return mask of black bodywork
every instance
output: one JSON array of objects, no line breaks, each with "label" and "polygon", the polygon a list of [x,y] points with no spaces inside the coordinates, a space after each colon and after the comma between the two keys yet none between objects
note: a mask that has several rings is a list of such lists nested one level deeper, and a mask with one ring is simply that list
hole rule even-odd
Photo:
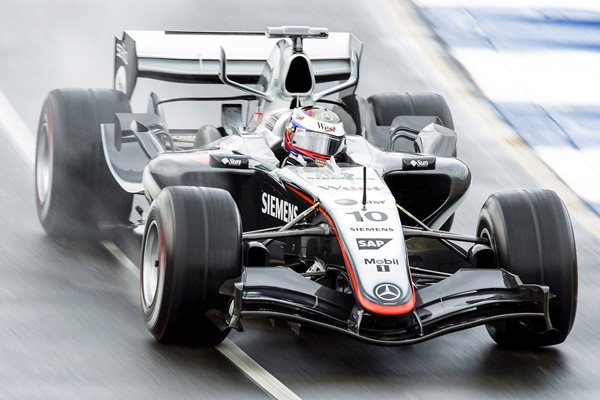
[{"label": "black bodywork", "polygon": [[[260,212],[261,195],[267,193],[296,206],[298,215],[315,203],[292,185],[283,185],[270,174],[277,167],[258,162],[249,155],[226,152],[223,145],[217,149],[175,151],[156,154],[138,176],[155,183],[144,192],[149,204],[164,186],[196,186],[220,188],[229,192],[237,204],[247,236],[243,274],[238,281],[224,283],[220,292],[233,297],[235,306],[230,317],[216,312],[211,317],[217,326],[239,328],[241,318],[279,318],[340,332],[374,344],[393,345],[412,344],[454,331],[509,318],[534,319],[540,331],[546,331],[551,325],[547,315],[549,292],[547,286],[523,285],[516,276],[500,269],[484,269],[492,264],[490,249],[484,244],[476,244],[469,252],[446,241],[454,238],[452,233],[436,231],[440,237],[428,237],[416,220],[429,225],[445,213],[467,192],[471,176],[465,165],[454,157],[378,151],[382,177],[400,206],[410,211],[416,219],[400,213],[405,232],[408,259],[417,296],[413,312],[395,316],[379,315],[364,311],[357,303],[350,285],[339,244],[332,232],[302,233],[302,229],[313,228],[329,222],[317,211],[295,227],[299,235],[273,239],[267,247],[251,236],[283,226],[281,220]],[[315,258],[322,258],[327,264],[327,271],[314,277],[306,272]],[[139,132],[132,137],[122,136],[120,147],[137,146],[138,155],[143,158],[148,155],[139,151]],[[428,159],[429,167],[421,169],[410,167],[407,161]],[[354,164],[351,150],[344,162]],[[223,157],[240,162],[222,164]]]}]

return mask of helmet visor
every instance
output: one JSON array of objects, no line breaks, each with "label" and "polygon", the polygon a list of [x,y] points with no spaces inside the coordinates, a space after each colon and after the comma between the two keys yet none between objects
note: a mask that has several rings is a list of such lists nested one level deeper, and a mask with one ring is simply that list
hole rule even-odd
[{"label": "helmet visor", "polygon": [[298,127],[294,127],[290,135],[291,143],[293,147],[301,151],[305,150],[312,153],[311,156],[317,155],[327,159],[331,156],[336,155],[342,151],[344,147],[345,141],[343,136],[338,136],[326,133],[308,130]]}]

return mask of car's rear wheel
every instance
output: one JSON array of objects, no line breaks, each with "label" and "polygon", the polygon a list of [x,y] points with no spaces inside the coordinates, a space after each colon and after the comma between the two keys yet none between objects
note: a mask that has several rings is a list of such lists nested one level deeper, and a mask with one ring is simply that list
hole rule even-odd
[{"label": "car's rear wheel", "polygon": [[549,314],[553,329],[544,333],[537,333],[530,324],[531,321],[507,320],[486,325],[488,331],[493,340],[503,347],[516,348],[532,348],[560,344],[566,339],[571,329],[575,318],[577,301],[577,258],[573,232],[568,212],[559,197],[551,190],[525,190],[494,194],[489,197],[481,210],[477,230],[478,236],[489,238],[494,254],[494,267],[502,268],[519,276],[523,283],[545,285],[549,287],[551,294]]},{"label": "car's rear wheel", "polygon": [[438,117],[443,126],[450,129],[454,129],[453,119],[449,108],[445,100],[441,95],[433,93],[383,93],[370,96],[368,99],[372,106],[377,125],[390,126],[394,118],[398,116],[427,116]]},{"label": "car's rear wheel", "polygon": [[35,175],[35,197],[38,215],[42,225],[48,234],[52,236],[74,239],[96,239],[101,235],[99,223],[122,224],[127,222],[131,208],[132,196],[121,189],[112,176],[104,158],[101,140],[101,124],[113,122],[115,113],[129,113],[131,109],[126,96],[113,90],[91,89],[58,89],[49,93],[44,103],[39,123],[36,150]]},{"label": "car's rear wheel", "polygon": [[152,205],[147,219],[143,241],[141,273],[141,301],[147,327],[154,337],[162,343],[212,345],[220,343],[228,334],[229,330],[220,331],[207,316],[207,312],[215,310],[221,313],[226,313],[230,298],[219,293],[220,286],[226,281],[240,276],[242,267],[241,220],[236,204],[229,193],[221,189],[190,187],[168,187],[161,192]]},{"label": "car's rear wheel", "polygon": [[[440,123],[445,127],[450,129],[454,129],[454,125],[452,115],[447,103],[442,95],[434,93],[386,93],[376,94],[369,97],[368,101],[371,105],[375,117],[375,121],[378,126],[390,126],[395,118],[399,116],[433,117],[437,117]],[[449,231],[453,225],[454,215],[453,213],[444,223],[439,229]],[[389,135],[386,135],[385,142],[389,139]]]}]

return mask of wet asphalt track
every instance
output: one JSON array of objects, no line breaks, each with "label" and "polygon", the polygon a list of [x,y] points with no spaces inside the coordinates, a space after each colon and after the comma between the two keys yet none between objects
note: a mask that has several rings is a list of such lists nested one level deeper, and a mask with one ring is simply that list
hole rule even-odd
[{"label": "wet asphalt track", "polygon": [[[138,304],[136,279],[101,246],[56,242],[46,237],[35,216],[32,172],[2,131],[0,135],[0,254],[0,398],[85,399],[124,398],[196,399],[263,398],[268,397],[215,350],[166,347],[155,344],[145,329]],[[147,1],[105,2],[3,0],[0,15],[0,89],[32,132],[36,127],[39,110],[47,92],[56,87],[107,87],[111,85],[113,35],[124,29],[257,29],[285,24],[326,26],[333,30],[351,31],[365,43],[359,93],[365,95],[383,91],[440,90],[448,99],[460,137],[459,155],[471,167],[474,179],[472,191],[457,216],[455,227],[457,231],[472,233],[479,208],[489,193],[502,190],[545,186],[534,178],[538,171],[525,171],[505,150],[501,140],[481,132],[482,122],[457,95],[445,92],[425,66],[415,62],[394,24],[400,23],[383,2],[311,1],[287,5],[271,1],[202,2],[192,1],[151,2]],[[230,335],[231,340],[303,399],[337,398],[478,399],[513,398],[567,398],[596,399],[600,394],[600,320],[597,265],[600,253],[600,240],[577,221],[575,225],[580,265],[580,305],[575,326],[567,342],[555,348],[525,354],[498,350],[482,327],[406,348],[373,347],[331,334],[308,331],[298,337],[288,329],[261,322],[246,323],[246,333]]]}]

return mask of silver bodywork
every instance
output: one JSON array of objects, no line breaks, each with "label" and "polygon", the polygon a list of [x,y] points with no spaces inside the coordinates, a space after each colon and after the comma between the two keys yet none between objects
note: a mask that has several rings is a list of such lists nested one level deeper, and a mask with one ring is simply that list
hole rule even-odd
[{"label": "silver bodywork", "polygon": [[[263,118],[258,124],[248,120],[231,134],[204,146],[201,150],[180,152],[182,159],[201,159],[207,154],[243,154],[251,157],[250,167],[259,168],[261,164],[272,170],[271,178],[281,186],[289,185],[319,204],[335,229],[359,303],[366,310],[381,314],[396,314],[412,310],[415,300],[408,264],[402,224],[394,197],[383,178],[386,174],[402,169],[403,155],[383,151],[369,143],[363,136],[348,135],[346,153],[358,167],[339,167],[333,159],[324,168],[279,167],[280,161],[275,154],[280,148],[285,125],[289,119],[291,103],[310,105],[332,93],[353,94],[356,87],[362,45],[352,34],[320,32],[321,36],[308,34],[310,28],[283,28],[279,34],[268,30],[267,37],[253,33],[230,33],[224,34],[130,31],[116,42],[115,87],[131,96],[138,76],[194,83],[210,83],[221,82],[255,96],[257,100],[257,111]],[[122,188],[133,193],[143,193],[150,202],[163,190],[147,167],[143,167],[136,181],[125,179],[114,164],[115,154],[125,150],[110,148],[119,134],[110,123],[103,126],[103,140],[107,162]],[[169,129],[160,120],[140,130],[139,117],[120,117],[120,127],[127,126],[145,148],[146,163],[165,155],[173,159],[177,152],[162,150],[154,153],[155,136]],[[444,212],[428,221],[433,229],[437,229],[451,216],[462,200],[461,194],[445,204]],[[464,182],[470,180],[469,172],[465,165],[453,157],[440,158],[437,165],[453,170]],[[291,78],[305,81],[295,93],[288,83],[291,74],[298,74],[297,70],[305,72]],[[318,92],[315,84],[328,81],[335,82]]]}]

